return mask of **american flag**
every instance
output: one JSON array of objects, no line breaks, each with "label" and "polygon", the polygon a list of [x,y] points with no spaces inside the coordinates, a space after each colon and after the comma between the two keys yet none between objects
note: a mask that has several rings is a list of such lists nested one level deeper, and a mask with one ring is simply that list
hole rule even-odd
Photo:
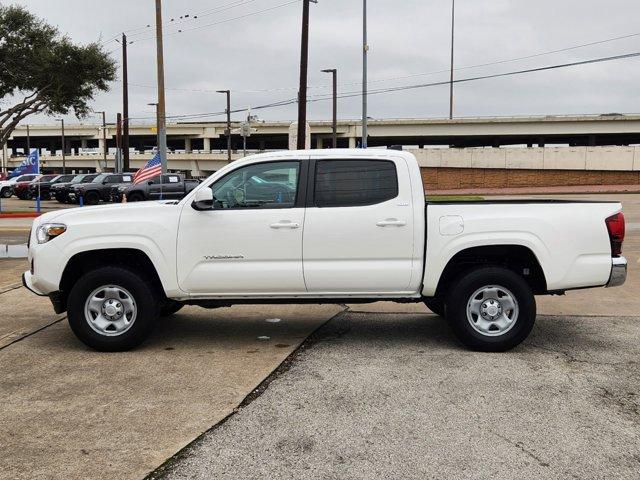
[{"label": "american flag", "polygon": [[162,170],[160,154],[158,152],[145,166],[138,170],[134,176],[133,185],[138,184],[148,180],[161,174]]}]

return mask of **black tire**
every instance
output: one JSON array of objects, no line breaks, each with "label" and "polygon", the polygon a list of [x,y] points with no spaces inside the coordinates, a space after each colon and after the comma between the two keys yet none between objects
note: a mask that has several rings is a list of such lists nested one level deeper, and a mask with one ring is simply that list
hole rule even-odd
[{"label": "black tire", "polygon": [[424,303],[430,311],[441,317],[445,318],[446,312],[445,303],[443,299],[439,298],[429,298],[423,300]]},{"label": "black tire", "polygon": [[176,313],[184,307],[183,303],[171,300],[167,300],[163,302],[160,308],[160,317],[167,317],[172,315]]},{"label": "black tire", "polygon": [[41,195],[41,199],[46,201],[51,200],[51,196],[50,193],[42,193]]},{"label": "black tire", "polygon": [[60,195],[56,195],[55,197],[56,201],[62,204],[66,203],[65,199],[66,198]]},{"label": "black tire", "polygon": [[[99,204],[100,200],[100,195],[96,192],[86,192],[84,196],[84,204],[87,205],[95,205]],[[79,204],[79,196],[77,200]]]},{"label": "black tire", "polygon": [[12,195],[12,191],[10,187],[4,187],[0,193],[0,194],[2,197],[3,198],[10,198]]},{"label": "black tire", "polygon": [[[470,271],[457,279],[449,291],[446,301],[447,319],[459,340],[468,347],[475,350],[489,352],[497,352],[509,350],[520,344],[530,333],[535,322],[536,312],[535,298],[529,285],[521,276],[510,270],[499,267],[484,267]],[[488,300],[476,304],[481,310],[483,305],[507,305],[510,294],[514,297],[518,309],[504,309],[507,319],[512,315],[513,323],[507,322],[502,334],[497,323],[492,323],[492,317],[483,317],[473,313],[466,314],[473,298],[477,301]],[[474,296],[478,290],[495,285],[495,294],[492,289]],[[478,331],[488,322],[489,326],[485,333]]]},{"label": "black tire", "polygon": [[[142,343],[150,334],[159,317],[160,309],[160,303],[151,281],[143,275],[119,266],[97,268],[81,276],[72,288],[67,301],[67,308],[68,320],[71,328],[77,337],[88,346],[99,351],[123,351],[131,349]],[[103,286],[117,286],[129,292],[135,304],[137,310],[135,319],[129,328],[121,334],[113,336],[102,334],[92,328],[85,315],[85,304],[92,293]]]},{"label": "black tire", "polygon": [[127,201],[129,202],[133,202],[144,201],[145,199],[143,194],[139,192],[131,192],[127,197]]}]

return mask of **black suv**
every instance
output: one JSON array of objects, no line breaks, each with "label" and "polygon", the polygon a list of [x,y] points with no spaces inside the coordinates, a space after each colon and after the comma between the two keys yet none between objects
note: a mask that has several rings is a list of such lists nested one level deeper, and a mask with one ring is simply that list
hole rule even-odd
[{"label": "black suv", "polygon": [[122,185],[112,190],[112,200],[117,202],[122,200],[122,197],[126,195],[127,201],[130,202],[150,200],[156,200],[181,199],[195,188],[201,182],[196,179],[185,179],[183,175],[179,174],[169,173],[153,178],[148,181],[133,185]]},{"label": "black suv", "polygon": [[59,175],[53,178],[48,181],[41,181],[41,179],[36,182],[32,182],[29,186],[29,194],[31,198],[36,198],[38,194],[38,185],[40,189],[40,195],[41,199],[46,200],[51,200],[51,189],[53,185],[56,185],[69,182],[76,176],[72,174],[70,175]]},{"label": "black suv", "polygon": [[82,196],[85,204],[90,205],[97,205],[101,200],[107,202],[111,201],[111,191],[113,187],[131,184],[135,173],[124,173],[118,174],[102,173],[97,176],[89,183],[82,183],[74,185],[70,188],[69,197],[71,202],[79,203]]},{"label": "black suv", "polygon": [[64,183],[59,183],[51,186],[50,192],[52,197],[55,197],[56,200],[61,203],[69,203],[69,196],[70,188],[77,184],[90,182],[98,176],[98,174],[78,174],[80,175],[75,175],[71,181]]}]

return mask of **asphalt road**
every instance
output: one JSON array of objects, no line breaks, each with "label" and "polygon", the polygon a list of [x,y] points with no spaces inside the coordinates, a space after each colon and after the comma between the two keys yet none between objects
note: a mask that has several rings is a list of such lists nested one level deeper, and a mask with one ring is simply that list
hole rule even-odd
[{"label": "asphalt road", "polygon": [[309,478],[346,479],[433,478],[475,478],[508,479],[518,478],[637,479],[640,471],[640,364],[640,318],[541,317],[526,344],[506,354],[471,353],[460,348],[442,319],[431,315],[351,313],[344,313],[321,329],[312,342],[294,359],[291,367],[273,380],[263,394],[218,427],[213,429],[155,476],[168,479]]}]

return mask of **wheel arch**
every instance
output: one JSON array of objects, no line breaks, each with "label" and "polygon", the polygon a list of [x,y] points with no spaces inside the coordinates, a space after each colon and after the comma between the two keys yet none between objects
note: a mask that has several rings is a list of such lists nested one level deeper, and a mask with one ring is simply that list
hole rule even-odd
[{"label": "wheel arch", "polygon": [[60,291],[59,299],[61,303],[62,312],[66,310],[66,302],[69,293],[78,278],[90,271],[103,266],[122,266],[146,274],[163,299],[165,298],[165,287],[156,268],[151,259],[144,251],[134,248],[105,248],[103,249],[82,251],[75,254],[69,259],[63,271],[59,285]]},{"label": "wheel arch", "polygon": [[515,244],[507,244],[505,245],[489,245],[469,247],[458,252],[448,261],[440,276],[436,289],[436,296],[442,296],[449,285],[465,272],[475,268],[486,266],[497,266],[507,268],[522,276],[530,286],[534,294],[547,294],[547,280],[541,264],[534,252],[526,246]]}]

